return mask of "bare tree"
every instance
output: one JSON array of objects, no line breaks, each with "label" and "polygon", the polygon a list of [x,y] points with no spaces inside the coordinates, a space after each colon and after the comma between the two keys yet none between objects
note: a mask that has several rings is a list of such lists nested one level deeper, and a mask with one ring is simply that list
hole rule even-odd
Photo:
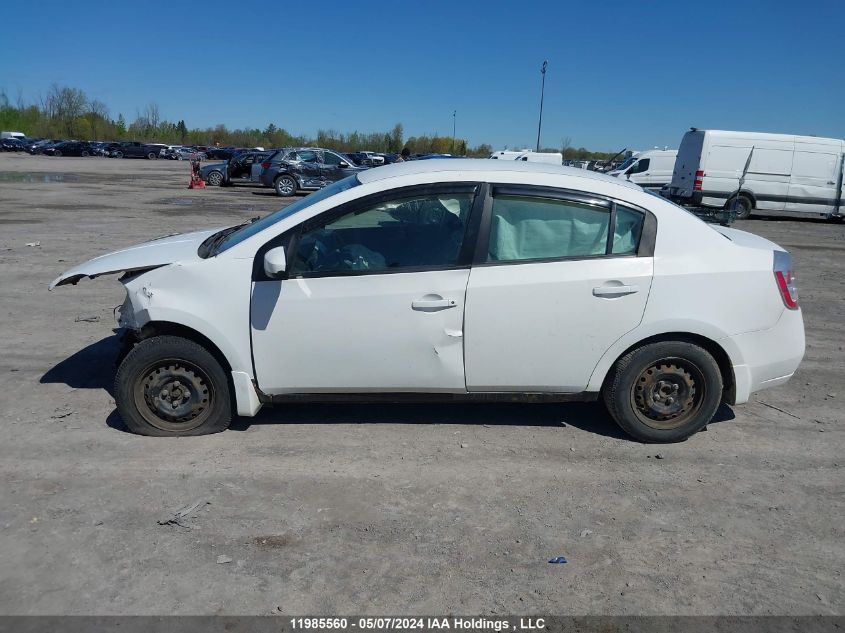
[{"label": "bare tree", "polygon": [[76,120],[84,114],[87,104],[87,97],[81,89],[66,87],[61,87],[53,83],[49,88],[46,99],[42,103],[42,110],[48,117],[57,119],[61,125],[62,130],[70,137],[74,137]]},{"label": "bare tree", "polygon": [[99,125],[107,122],[109,115],[109,110],[105,103],[97,99],[93,99],[88,105],[88,111],[87,115],[89,120],[92,134],[94,140],[98,140],[98,135],[97,130]]},{"label": "bare tree", "polygon": [[571,146],[571,137],[561,137],[561,153],[565,158],[567,151]]},{"label": "bare tree", "polygon": [[145,108],[143,116],[146,120],[147,124],[153,131],[157,129],[161,121],[159,107],[155,102],[150,102]]}]

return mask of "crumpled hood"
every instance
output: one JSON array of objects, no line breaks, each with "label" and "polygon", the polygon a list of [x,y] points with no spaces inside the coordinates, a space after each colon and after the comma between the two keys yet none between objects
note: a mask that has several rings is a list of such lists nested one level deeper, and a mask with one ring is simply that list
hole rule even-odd
[{"label": "crumpled hood", "polygon": [[130,271],[148,270],[173,263],[198,260],[197,250],[202,242],[221,228],[217,228],[160,238],[100,256],[90,260],[63,273],[50,284],[49,289],[66,284],[75,284],[84,277],[94,278],[101,275]]}]

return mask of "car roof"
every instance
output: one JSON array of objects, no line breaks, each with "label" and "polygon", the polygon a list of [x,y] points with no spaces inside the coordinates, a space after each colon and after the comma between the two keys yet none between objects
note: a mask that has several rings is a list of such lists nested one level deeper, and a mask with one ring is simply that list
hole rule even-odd
[{"label": "car roof", "polygon": [[482,173],[527,173],[561,175],[578,178],[589,181],[600,181],[639,190],[639,186],[612,176],[577,168],[560,166],[551,164],[515,161],[502,161],[487,159],[447,159],[408,161],[378,167],[361,172],[357,176],[361,183],[367,183],[410,175],[449,172],[473,172],[478,174],[477,179],[483,179]]}]

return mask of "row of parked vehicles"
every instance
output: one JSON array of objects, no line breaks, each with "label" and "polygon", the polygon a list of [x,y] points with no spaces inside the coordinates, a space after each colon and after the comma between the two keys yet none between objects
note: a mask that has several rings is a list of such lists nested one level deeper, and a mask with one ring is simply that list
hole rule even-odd
[{"label": "row of parked vehicles", "polygon": [[604,164],[561,160],[561,154],[550,153],[498,151],[490,156],[496,159],[561,164],[605,173],[631,182],[684,206],[707,211],[728,210],[745,219],[755,212],[768,215],[805,216],[842,219],[845,194],[845,140],[810,136],[691,128],[683,137],[678,150],[657,148],[641,152],[631,152],[626,160],[610,169]]},{"label": "row of parked vehicles", "polygon": [[[207,184],[214,186],[229,186],[237,184],[252,184],[272,188],[281,196],[292,196],[299,192],[317,190],[366,169],[400,161],[400,155],[367,151],[351,152],[339,152],[331,149],[316,147],[294,147],[269,150],[250,150],[237,153],[224,162],[207,164],[201,167],[200,175]],[[439,154],[418,154],[409,158],[416,160],[443,158],[448,156]]]}]

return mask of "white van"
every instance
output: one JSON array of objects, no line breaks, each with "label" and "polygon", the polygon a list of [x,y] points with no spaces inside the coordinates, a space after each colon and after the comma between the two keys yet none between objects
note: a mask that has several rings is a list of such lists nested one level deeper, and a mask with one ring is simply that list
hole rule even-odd
[{"label": "white van", "polygon": [[14,138],[17,139],[25,139],[26,135],[22,132],[8,131],[2,131],[0,134],[0,139]]},{"label": "white van", "polygon": [[841,215],[843,194],[843,158],[845,154],[845,141],[818,137],[746,132],[692,129],[683,136],[670,185],[665,191],[666,196],[682,204],[718,208],[729,208],[736,204],[737,217],[746,217],[755,210],[774,215],[807,215],[831,217]]},{"label": "white van", "polygon": [[489,159],[509,160],[549,164],[562,165],[564,156],[560,153],[537,152],[527,149],[519,151],[502,150],[494,152],[490,155]]},{"label": "white van", "polygon": [[676,158],[678,150],[648,150],[631,157],[616,169],[608,173],[608,175],[624,178],[645,188],[658,190],[671,183]]}]

